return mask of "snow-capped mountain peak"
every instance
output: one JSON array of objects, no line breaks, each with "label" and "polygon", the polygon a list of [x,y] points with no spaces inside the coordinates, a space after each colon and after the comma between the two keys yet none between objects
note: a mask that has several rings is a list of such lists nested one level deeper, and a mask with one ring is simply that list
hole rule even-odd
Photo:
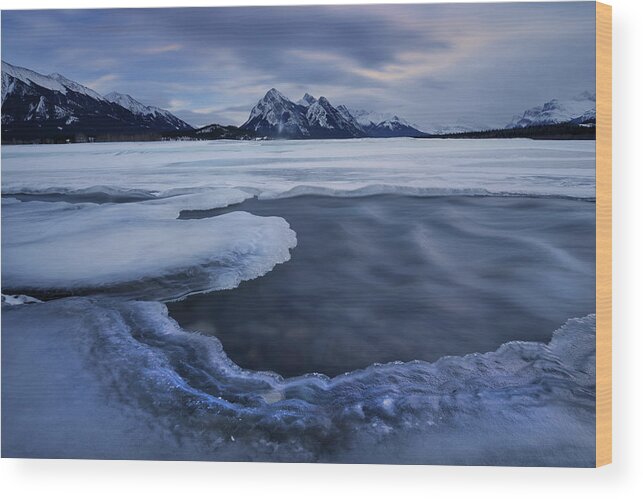
[{"label": "snow-capped mountain peak", "polygon": [[308,107],[313,104],[317,102],[317,99],[308,93],[304,93],[306,94],[296,103],[305,107]]},{"label": "snow-capped mountain peak", "polygon": [[585,123],[595,120],[596,112],[596,97],[594,93],[586,91],[566,100],[553,99],[540,106],[536,106],[527,110],[520,116],[516,116],[505,128],[522,128],[532,126],[547,125],[572,122],[577,123]]},{"label": "snow-capped mountain peak", "polygon": [[324,97],[320,97],[318,101],[310,105],[306,113],[306,117],[310,125],[311,124],[315,124],[322,127],[327,128],[333,128],[332,124],[328,123],[328,101]]},{"label": "snow-capped mountain peak", "polygon": [[266,94],[263,99],[267,102],[290,102],[289,99],[276,89],[275,88],[271,88]]},{"label": "snow-capped mountain peak", "polygon": [[11,86],[10,78],[23,82],[26,86],[34,84],[40,87],[50,90],[60,92],[66,95],[67,88],[58,81],[53,78],[49,77],[28,69],[12,65],[2,60],[2,101],[4,103],[6,95],[16,86]]},{"label": "snow-capped mountain peak", "polygon": [[364,110],[362,109],[349,109],[350,112],[361,125],[368,126],[372,124],[377,125],[384,122],[397,122],[403,125],[414,126],[406,120],[396,115],[389,113],[382,113]]},{"label": "snow-capped mountain peak", "polygon": [[89,96],[97,100],[103,100],[102,96],[93,90],[85,86],[71,80],[58,73],[53,73],[47,76],[58,82],[68,89],[75,92]]},{"label": "snow-capped mountain peak", "polygon": [[120,105],[134,114],[142,117],[154,124],[172,129],[181,130],[189,130],[191,127],[168,111],[154,106],[148,106],[135,99],[128,94],[123,94],[116,92],[111,92],[103,97],[108,101]]},{"label": "snow-capped mountain peak", "polygon": [[339,111],[346,120],[354,122],[359,127],[359,123],[349,110],[345,105],[340,105],[335,108]]},{"label": "snow-capped mountain peak", "polygon": [[112,92],[105,95],[104,96],[105,99],[111,102],[116,103],[128,109],[136,114],[150,114],[148,107],[144,105],[127,94],[123,94],[116,92]]},{"label": "snow-capped mountain peak", "polygon": [[351,137],[358,137],[366,135],[364,131],[355,121],[353,117],[332,106],[326,97],[320,96],[318,100],[310,105],[307,109],[306,118],[311,129],[314,129],[317,135],[325,135],[323,134]]},{"label": "snow-capped mountain peak", "polygon": [[3,140],[9,137],[17,141],[26,141],[46,139],[59,140],[80,134],[95,136],[146,135],[159,132],[179,130],[192,130],[192,127],[167,111],[151,106],[145,106],[129,96],[114,93],[104,97],[87,87],[56,73],[45,76],[34,71],[9,64],[2,61],[2,110]]},{"label": "snow-capped mountain peak", "polygon": [[306,138],[310,136],[305,116],[306,108],[292,102],[277,90],[273,87],[265,95],[252,109],[248,120],[242,126],[242,128],[256,132],[259,136],[264,136],[290,138]]},{"label": "snow-capped mountain peak", "polygon": [[116,103],[125,108],[128,109],[135,114],[145,116],[153,116],[158,115],[167,116],[170,112],[154,106],[148,106],[135,99],[128,94],[123,94],[116,92],[111,92],[103,97],[110,102]]},{"label": "snow-capped mountain peak", "polygon": [[[53,73],[49,75],[43,75],[29,69],[11,65],[2,60],[3,83],[5,79],[5,75],[10,76],[28,85],[34,84],[45,89],[59,92],[65,95],[70,91],[86,95],[98,100],[103,100],[102,96],[91,89],[69,79],[58,73]],[[6,93],[3,90],[3,102]]]},{"label": "snow-capped mountain peak", "polygon": [[349,112],[369,136],[378,137],[417,136],[421,136],[425,134],[411,123],[395,114],[374,112],[361,109],[348,109],[345,111]]},{"label": "snow-capped mountain peak", "polygon": [[326,97],[321,96],[317,99],[307,92],[296,104],[273,88],[253,107],[248,120],[241,127],[253,131],[259,135],[282,138],[345,138],[370,137],[418,136],[424,134],[394,114],[381,115],[360,111],[361,120],[344,105],[334,107]]}]

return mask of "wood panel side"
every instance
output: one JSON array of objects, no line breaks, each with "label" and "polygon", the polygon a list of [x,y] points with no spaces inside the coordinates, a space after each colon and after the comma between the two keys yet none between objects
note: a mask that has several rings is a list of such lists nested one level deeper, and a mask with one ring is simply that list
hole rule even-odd
[{"label": "wood panel side", "polygon": [[596,467],[601,466],[612,462],[612,29],[612,6],[596,2],[596,90],[597,94],[596,141],[596,312],[597,316],[596,357]]}]

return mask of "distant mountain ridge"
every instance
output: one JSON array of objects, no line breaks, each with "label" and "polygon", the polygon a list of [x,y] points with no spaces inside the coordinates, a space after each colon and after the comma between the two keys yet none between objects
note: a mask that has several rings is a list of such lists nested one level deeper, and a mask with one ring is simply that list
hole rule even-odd
[{"label": "distant mountain ridge", "polygon": [[409,136],[414,137],[426,135],[423,132],[403,118],[393,114],[387,113],[379,113],[371,111],[351,109],[350,110],[340,106],[351,114],[370,137],[402,137]]},{"label": "distant mountain ridge", "polygon": [[307,92],[298,102],[293,102],[273,87],[265,95],[252,109],[248,120],[241,125],[242,129],[250,130],[258,135],[273,138],[298,139],[310,139],[421,136],[425,134],[395,115],[389,115],[379,120],[366,119],[376,114],[360,110],[357,116],[344,105],[334,107],[327,98],[322,96],[317,99]]},{"label": "distant mountain ridge", "polygon": [[451,127],[439,128],[432,131],[428,138],[486,139],[530,138],[536,140],[596,140],[596,98],[594,93],[584,92],[568,100],[553,99],[541,105],[525,110],[521,116],[514,116],[513,120],[503,128],[473,129],[465,127]]},{"label": "distant mountain ridge", "polygon": [[169,140],[251,140],[256,139],[256,134],[249,130],[245,130],[235,126],[231,125],[210,124],[199,128],[187,131],[169,131],[162,134],[164,139]]},{"label": "distant mountain ridge", "polygon": [[513,120],[505,126],[507,128],[521,128],[546,125],[552,125],[565,123],[586,124],[595,123],[596,117],[596,94],[588,92],[584,92],[568,100],[563,100],[553,99],[540,106],[533,107],[527,110],[520,116],[515,116]]},{"label": "distant mountain ridge", "polygon": [[[206,140],[223,139],[243,140],[267,138],[302,139],[334,139],[372,137],[508,137],[499,130],[477,130],[463,126],[436,126],[427,133],[397,115],[350,108],[344,105],[333,106],[326,97],[316,98],[308,92],[295,103],[272,87],[253,107],[247,120],[241,127],[223,126],[215,123],[197,130],[168,111],[152,105],[145,105],[127,94],[112,92],[103,96],[97,92],[58,73],[46,75],[2,61],[2,143],[83,141],[88,140],[145,140],[178,139]],[[596,97],[594,93],[584,92],[568,100],[553,99],[541,105],[528,109],[508,123],[504,129],[531,129],[523,135],[590,137],[590,131],[578,132],[569,127],[594,127],[596,120]],[[570,125],[564,129],[557,125]]]},{"label": "distant mountain ridge", "polygon": [[114,136],[155,134],[172,130],[192,130],[192,127],[169,112],[152,106],[145,106],[128,95],[113,93],[103,96],[91,89],[56,73],[46,75],[2,61],[2,142],[16,141],[53,140],[81,135],[92,136]]},{"label": "distant mountain ridge", "polygon": [[139,117],[152,128],[160,131],[181,130],[189,130],[193,128],[189,125],[168,111],[154,106],[147,106],[134,99],[130,95],[111,92],[103,97],[107,100],[117,104],[127,109]]}]

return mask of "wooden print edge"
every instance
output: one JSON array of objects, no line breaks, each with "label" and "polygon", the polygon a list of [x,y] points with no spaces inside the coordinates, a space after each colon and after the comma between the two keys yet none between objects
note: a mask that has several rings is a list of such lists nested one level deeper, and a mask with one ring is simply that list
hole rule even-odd
[{"label": "wooden print edge", "polygon": [[597,106],[596,127],[596,467],[612,463],[612,228],[611,224],[612,214],[612,6],[596,2],[596,102]]}]

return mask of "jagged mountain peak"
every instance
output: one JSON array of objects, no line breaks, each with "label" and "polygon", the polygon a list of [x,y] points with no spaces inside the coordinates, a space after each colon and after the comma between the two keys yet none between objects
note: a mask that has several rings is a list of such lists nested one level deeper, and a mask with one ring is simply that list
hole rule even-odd
[{"label": "jagged mountain peak", "polygon": [[306,117],[312,130],[316,128],[322,129],[318,133],[322,132],[350,137],[362,137],[367,135],[362,128],[349,113],[334,107],[326,97],[320,96],[318,100],[309,106],[306,113]]},{"label": "jagged mountain peak", "polygon": [[[344,104],[334,107],[326,96],[321,96],[317,99],[307,92],[296,104],[273,88],[252,108],[249,118],[241,127],[255,132],[259,135],[280,138],[341,138],[376,137],[418,136],[424,134],[396,115],[388,115],[377,121],[366,120],[360,121]],[[372,116],[373,113],[361,112],[363,116]]]},{"label": "jagged mountain peak", "polygon": [[350,112],[356,118],[358,122],[364,126],[375,125],[385,122],[398,122],[403,125],[414,127],[411,123],[395,114],[370,111],[362,109],[351,109]]},{"label": "jagged mountain peak", "polygon": [[574,123],[589,123],[595,120],[596,110],[596,98],[595,93],[585,91],[569,99],[565,100],[555,98],[548,101],[541,105],[526,110],[522,115],[514,116],[511,122],[507,124],[506,128],[522,128],[532,126],[548,125],[573,122]]},{"label": "jagged mountain peak", "polygon": [[271,88],[264,96],[264,100],[269,101],[286,101],[290,102],[288,98],[286,97],[280,92],[275,88]]},{"label": "jagged mountain peak", "polygon": [[179,130],[192,130],[192,127],[167,111],[151,106],[145,106],[128,95],[113,93],[104,97],[93,90],[58,73],[43,75],[34,71],[9,64],[2,61],[2,110],[3,140],[26,141],[45,140],[61,140],[81,134],[89,136],[132,136]]},{"label": "jagged mountain peak", "polygon": [[313,96],[306,92],[302,98],[296,103],[298,104],[307,107],[317,102],[317,99]]},{"label": "jagged mountain peak", "polygon": [[311,103],[308,107],[308,112],[310,112],[312,108],[313,109],[317,108],[321,108],[325,110],[329,110],[333,107],[332,106],[326,97],[322,96],[320,96],[315,102]]},{"label": "jagged mountain peak", "polygon": [[407,136],[416,137],[426,135],[420,130],[413,124],[396,114],[388,113],[380,113],[361,109],[355,110],[347,110],[366,132],[369,136],[376,137],[400,137]]},{"label": "jagged mountain peak", "polygon": [[249,118],[242,126],[243,129],[250,130],[261,136],[266,136],[278,138],[307,138],[310,136],[305,116],[306,108],[292,102],[280,92],[272,87],[257,104],[252,109]]},{"label": "jagged mountain peak", "polygon": [[348,120],[324,97],[316,99],[310,94],[304,94],[303,103],[295,103],[273,88],[253,107],[248,120],[241,127],[245,129],[251,130],[261,136],[267,136],[277,138],[345,138],[362,137],[366,135],[357,124]]}]

